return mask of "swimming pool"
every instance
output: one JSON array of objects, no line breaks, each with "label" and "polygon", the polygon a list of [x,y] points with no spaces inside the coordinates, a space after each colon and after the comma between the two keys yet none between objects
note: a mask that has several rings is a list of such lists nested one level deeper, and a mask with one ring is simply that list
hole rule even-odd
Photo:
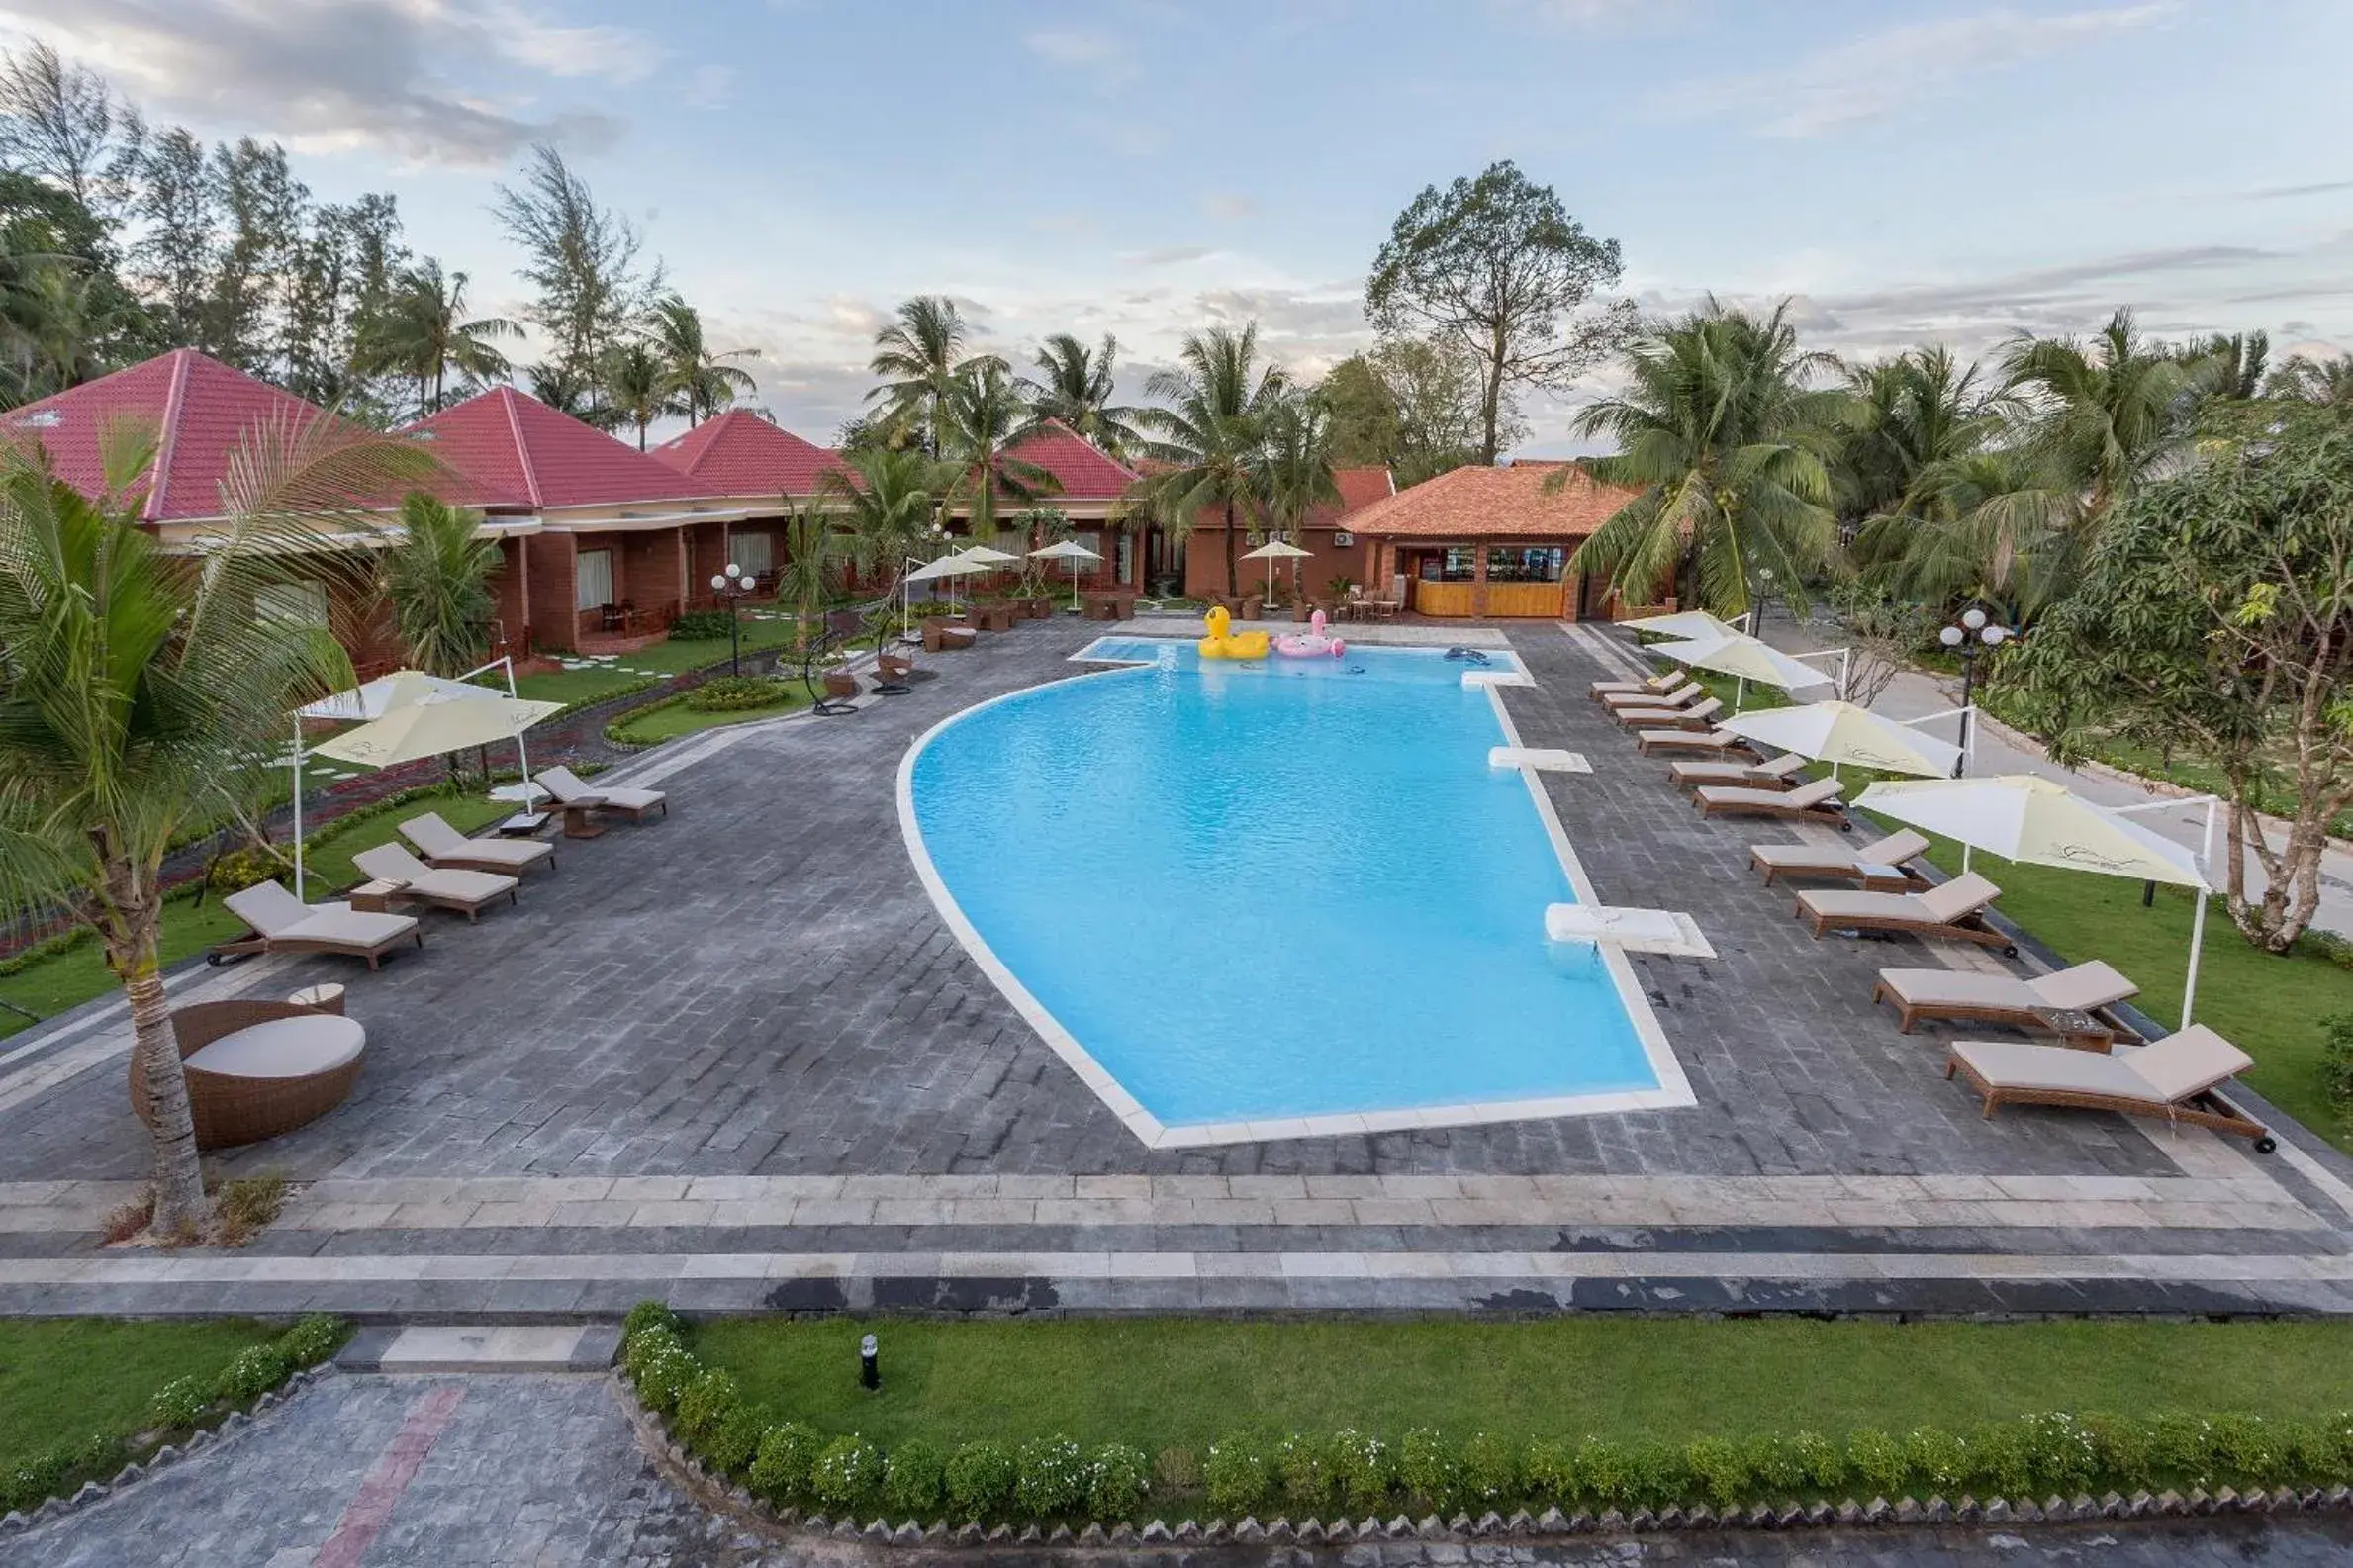
[{"label": "swimming pool", "polygon": [[1489,768],[1489,747],[1517,742],[1501,705],[1437,649],[1352,648],[1343,661],[1202,662],[1188,642],[1101,638],[1080,657],[1134,666],[1018,692],[957,714],[917,741],[900,769],[900,807],[912,857],[943,916],[1014,1004],[1149,1144],[1170,1146],[1693,1103],[1623,956],[1546,942],[1545,906],[1578,899],[1573,855],[1520,770]]}]

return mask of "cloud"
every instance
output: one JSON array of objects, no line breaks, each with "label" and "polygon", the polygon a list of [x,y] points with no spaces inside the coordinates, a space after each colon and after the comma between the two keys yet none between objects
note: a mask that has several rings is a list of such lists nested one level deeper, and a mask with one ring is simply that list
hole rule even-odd
[{"label": "cloud", "polygon": [[2353,179],[2338,180],[2253,189],[2242,194],[2246,200],[2277,200],[2353,191]]},{"label": "cloud", "polygon": [[1027,33],[1022,42],[1034,53],[1051,64],[1080,72],[1089,78],[1099,93],[1133,81],[1139,73],[1132,51],[1123,41],[1107,33],[1091,30],[1043,29]]},{"label": "cloud", "polygon": [[1578,30],[1612,28],[1629,23],[1655,21],[1661,12],[1679,9],[1674,0],[1494,0],[1494,9],[1507,15],[1524,15],[1551,27]]},{"label": "cloud", "polygon": [[1782,67],[1737,77],[1684,84],[1675,94],[1678,108],[1687,113],[1756,116],[1765,135],[1808,138],[1890,115],[1931,98],[1950,96],[1968,76],[2000,70],[2163,23],[2178,12],[2174,0],[2148,0],[2137,4],[2092,8],[2050,15],[2032,15],[2006,8],[1975,15],[1902,24],[1818,51]]},{"label": "cloud", "polygon": [[1228,192],[1212,192],[1202,199],[1203,210],[1212,219],[1228,222],[1242,221],[1259,215],[1262,209],[1256,200],[1246,195]]},{"label": "cloud", "polygon": [[683,95],[688,102],[698,107],[708,109],[724,108],[734,101],[737,75],[733,67],[722,64],[706,64],[696,68],[690,77]]},{"label": "cloud", "polygon": [[559,25],[511,4],[463,12],[448,0],[83,0],[66,8],[33,0],[0,0],[0,16],[117,77],[131,94],[170,115],[213,126],[259,129],[303,151],[379,150],[422,163],[497,166],[536,139],[592,146],[611,142],[621,122],[596,108],[533,113],[521,72],[562,81],[598,80],[617,84],[641,79],[664,55],[645,35],[618,27]]},{"label": "cloud", "polygon": [[1156,247],[1140,251],[1122,252],[1119,259],[1130,264],[1150,267],[1176,265],[1204,260],[1218,253],[1214,247],[1202,245],[1179,245]]}]

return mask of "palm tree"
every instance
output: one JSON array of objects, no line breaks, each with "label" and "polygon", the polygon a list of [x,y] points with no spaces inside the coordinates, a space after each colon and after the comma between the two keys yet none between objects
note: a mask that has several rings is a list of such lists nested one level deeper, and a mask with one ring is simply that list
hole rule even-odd
[{"label": "palm tree", "polygon": [[869,393],[867,402],[881,401],[886,420],[917,429],[924,449],[935,457],[941,453],[940,430],[945,404],[959,375],[992,364],[1001,372],[1009,368],[994,355],[964,356],[966,328],[957,306],[945,296],[923,296],[906,301],[898,307],[896,323],[877,333],[870,370],[884,382]]},{"label": "palm tree", "polygon": [[2057,480],[2030,450],[2013,444],[1953,455],[1927,466],[1908,490],[1902,508],[1865,519],[1852,550],[1866,580],[1879,582],[1901,599],[1945,608],[1976,600],[2003,606],[2014,624],[2030,620],[2046,606],[2066,579],[2068,528],[2074,502],[2069,485]]},{"label": "palm tree", "polygon": [[505,379],[513,368],[493,340],[521,337],[522,327],[511,320],[498,317],[466,318],[465,301],[468,275],[461,271],[444,274],[438,259],[430,257],[403,271],[381,304],[356,329],[352,364],[362,374],[397,374],[415,381],[420,416],[430,415],[444,406],[448,374],[453,370],[471,387]]},{"label": "palm tree", "polygon": [[2004,358],[2008,389],[2024,397],[2031,415],[2024,438],[2079,495],[2075,520],[2089,539],[2118,498],[2177,451],[2188,431],[2185,395],[2193,390],[2190,368],[2136,334],[2131,309],[2119,307],[2106,327],[2087,344],[2071,338],[2020,338],[2010,345]]},{"label": "palm tree", "polygon": [[1624,355],[1627,391],[1589,406],[1576,420],[1580,434],[1614,436],[1620,451],[1589,464],[1597,479],[1641,490],[1578,548],[1570,569],[1606,574],[1619,594],[1641,600],[1688,569],[1704,607],[1728,616],[1751,608],[1751,579],[1763,568],[1794,594],[1835,555],[1836,534],[1829,470],[1843,394],[1809,388],[1809,380],[1835,363],[1828,354],[1801,351],[1784,303],[1763,320],[1710,300],[1705,308],[1675,321],[1647,326]]},{"label": "palm tree", "polygon": [[1979,364],[1960,365],[1945,346],[1932,345],[1901,353],[1887,360],[1846,368],[1845,389],[1850,400],[1834,479],[1840,517],[1850,519],[1904,511],[1922,475],[1936,465],[1977,453],[2002,430],[1998,400],[1981,387]]},{"label": "palm tree", "polygon": [[841,587],[845,569],[853,555],[856,542],[842,531],[839,514],[811,501],[798,504],[785,497],[785,561],[777,568],[776,593],[778,602],[796,614],[797,643],[804,641],[810,624],[819,619]]},{"label": "palm tree", "polygon": [[1255,322],[1236,332],[1223,326],[1185,336],[1177,368],[1155,372],[1147,384],[1147,394],[1170,405],[1140,409],[1136,418],[1152,436],[1142,454],[1168,467],[1138,484],[1137,500],[1146,516],[1176,539],[1186,536],[1202,513],[1215,510],[1223,517],[1227,592],[1239,594],[1238,508],[1258,506],[1265,495],[1265,422],[1289,389],[1281,367],[1259,364]]},{"label": "palm tree", "polygon": [[102,495],[92,500],[56,476],[36,447],[0,453],[0,905],[17,916],[57,909],[94,933],[125,992],[135,1033],[134,1062],[152,1106],[154,1229],[161,1236],[195,1235],[206,1213],[191,1115],[159,968],[163,857],[190,827],[227,812],[249,793],[254,759],[282,747],[289,706],[349,679],[349,663],[323,628],[292,633],[256,600],[296,561],[307,576],[333,570],[333,558],[304,548],[319,520],[430,476],[429,454],[410,441],[348,436],[328,420],[259,425],[234,455],[221,487],[225,519],[199,570],[166,552],[137,520],[141,490],[155,458],[155,432],[119,424],[101,432]]},{"label": "palm tree", "polygon": [[[1269,520],[1288,542],[1296,545],[1307,518],[1320,507],[1339,505],[1342,500],[1333,465],[1334,440],[1330,411],[1321,398],[1312,393],[1293,393],[1281,398],[1268,414],[1264,433],[1263,507]],[[1292,577],[1295,587],[1300,563],[1294,560]]]},{"label": "palm tree", "polygon": [[686,401],[662,360],[645,340],[633,338],[612,345],[599,364],[605,404],[618,424],[635,424],[638,450],[646,450],[648,426],[660,417],[686,413]]},{"label": "palm tree", "polygon": [[1039,417],[1058,420],[1114,458],[1122,458],[1145,440],[1136,424],[1137,409],[1113,405],[1117,343],[1109,333],[1092,352],[1070,333],[1052,334],[1032,357],[1042,375],[1040,380],[1021,379],[1018,386]]},{"label": "palm tree", "polygon": [[656,300],[648,310],[645,330],[692,426],[733,402],[737,394],[753,391],[757,384],[749,373],[728,361],[752,355],[751,349],[714,353],[707,347],[700,313],[674,293]]},{"label": "palm tree", "polygon": [[842,467],[825,470],[818,480],[818,495],[850,535],[853,556],[863,576],[888,583],[894,591],[906,562],[933,541],[936,511],[959,483],[959,470],[913,449],[870,447],[845,453]]},{"label": "palm tree", "polygon": [[403,539],[378,557],[378,593],[391,609],[394,625],[413,667],[433,675],[455,678],[480,665],[487,651],[497,600],[490,584],[504,561],[498,541],[480,534],[481,513],[451,507],[427,494],[410,493],[399,508]]},{"label": "palm tree", "polygon": [[2290,398],[2322,405],[2353,406],[2353,355],[2343,354],[2318,358],[2299,354],[2292,355],[2271,373],[2265,388],[2266,396],[2278,398]]},{"label": "palm tree", "polygon": [[936,435],[940,459],[955,465],[959,475],[958,492],[967,507],[971,533],[976,540],[993,540],[997,533],[998,503],[1002,497],[1026,503],[1059,489],[1059,482],[1045,469],[1011,455],[1011,450],[1039,429],[1039,417],[1017,393],[1001,361],[988,360],[971,365],[951,382],[948,395],[939,408]]},{"label": "palm tree", "polygon": [[601,423],[602,415],[596,402],[596,389],[587,378],[563,364],[548,361],[531,365],[525,372],[529,395],[557,412],[593,423]]}]

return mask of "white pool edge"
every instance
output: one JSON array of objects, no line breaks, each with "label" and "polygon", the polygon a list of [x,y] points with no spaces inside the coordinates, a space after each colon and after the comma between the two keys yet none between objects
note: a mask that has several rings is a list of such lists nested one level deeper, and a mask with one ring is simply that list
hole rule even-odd
[{"label": "white pool edge", "polygon": [[[1181,1149],[1297,1138],[1334,1137],[1689,1107],[1698,1102],[1624,953],[1605,944],[1597,949],[1658,1082],[1652,1089],[1216,1123],[1166,1124],[1147,1110],[1020,981],[984,939],[947,887],[930,856],[913,809],[912,779],[917,761],[935,737],[958,722],[1041,688],[1010,690],[945,716],[916,737],[902,757],[896,780],[895,799],[901,834],[919,881],[943,923],[988,979],[1047,1045],[1149,1150]],[[1580,902],[1600,902],[1533,767],[1519,768],[1545,830]],[[1496,688],[1485,691],[1508,745],[1522,742]],[[1115,667],[1067,678],[1082,681],[1132,675],[1155,665],[1118,661]]]}]

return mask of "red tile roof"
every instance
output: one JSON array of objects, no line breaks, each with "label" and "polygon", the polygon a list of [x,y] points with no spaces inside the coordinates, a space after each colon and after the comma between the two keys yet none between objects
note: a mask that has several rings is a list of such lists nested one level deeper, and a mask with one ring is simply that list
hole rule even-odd
[{"label": "red tile roof", "polygon": [[1385,466],[1335,468],[1334,478],[1341,497],[1339,515],[1351,514],[1395,493],[1395,486],[1390,472]]},{"label": "red tile roof", "polygon": [[496,387],[409,426],[404,433],[426,442],[453,475],[442,491],[444,500],[460,506],[532,509],[627,503],[706,499],[711,493],[676,469],[511,387]]},{"label": "red tile roof", "polygon": [[648,454],[689,478],[704,493],[716,496],[812,495],[822,472],[842,467],[838,454],[818,446],[749,411],[733,410],[719,414]]},{"label": "red tile roof", "polygon": [[1037,434],[1007,450],[1009,456],[1046,470],[1060,482],[1059,497],[1078,500],[1111,500],[1123,495],[1138,478],[1138,473],[1115,460],[1060,422],[1050,420]]},{"label": "red tile roof", "polygon": [[[1640,491],[1597,483],[1581,468],[1566,462],[1522,460],[1505,467],[1464,465],[1369,505],[1348,518],[1351,530],[1387,537],[1436,538],[1529,537],[1571,538],[1590,534]],[[1557,492],[1545,488],[1555,476],[1564,476]]]},{"label": "red tile roof", "polygon": [[85,494],[95,496],[104,489],[100,434],[111,424],[127,421],[148,425],[158,434],[156,456],[140,517],[148,523],[216,517],[225,510],[220,492],[232,458],[250,431],[278,424],[291,431],[333,416],[316,406],[192,349],[178,349],[0,415],[0,438],[36,441],[46,450],[58,477]]}]

